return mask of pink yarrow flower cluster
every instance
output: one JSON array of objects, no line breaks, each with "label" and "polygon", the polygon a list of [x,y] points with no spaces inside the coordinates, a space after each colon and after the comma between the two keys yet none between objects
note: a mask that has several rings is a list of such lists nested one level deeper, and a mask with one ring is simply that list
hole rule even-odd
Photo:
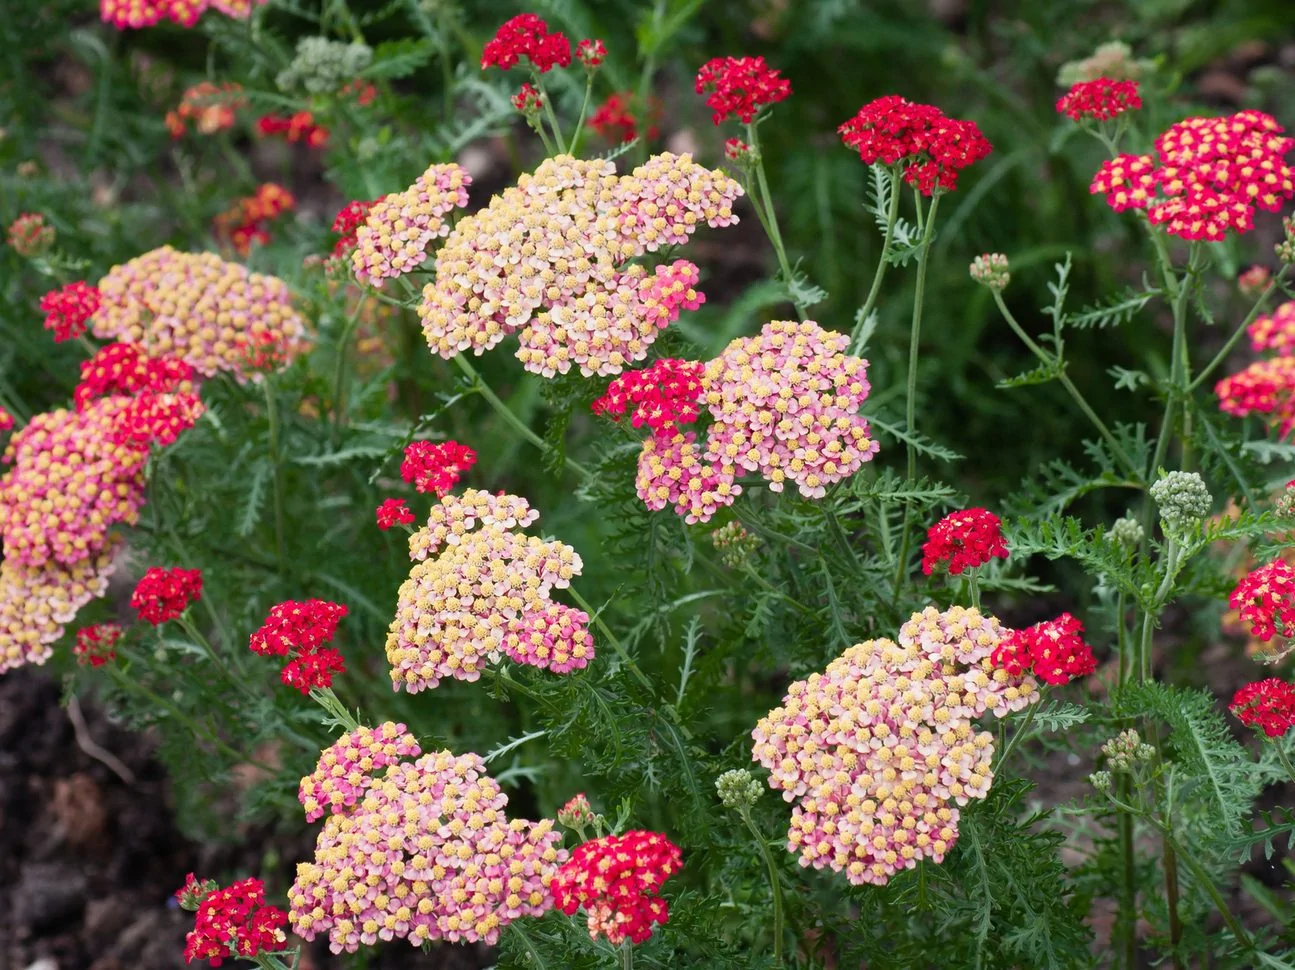
[{"label": "pink yarrow flower cluster", "polygon": [[1260,111],[1249,110],[1217,118],[1191,117],[1168,128],[1155,142],[1155,155],[1120,155],[1103,163],[1091,182],[1090,192],[1104,194],[1109,205],[1118,212],[1131,207],[1146,210],[1152,225],[1162,226],[1167,233],[1187,240],[1223,241],[1229,231],[1244,233],[1253,230],[1255,210],[1277,211],[1295,195],[1295,174],[1284,159],[1295,143],[1272,117]]},{"label": "pink yarrow flower cluster", "polygon": [[45,294],[40,300],[40,311],[46,315],[44,327],[53,332],[55,342],[62,342],[77,338],[85,333],[87,323],[99,308],[101,295],[98,289],[82,281],[77,281]]},{"label": "pink yarrow flower cluster", "polygon": [[497,661],[503,653],[516,662],[563,674],[585,666],[594,658],[594,644],[587,628],[590,619],[585,612],[550,600],[553,589],[567,587],[583,566],[580,557],[567,545],[518,532],[539,517],[522,498],[467,489],[461,496],[448,495],[431,510],[427,525],[410,536],[410,556],[418,562],[400,588],[397,606],[385,646],[394,686],[412,693],[436,687],[444,676],[474,682],[485,665]]},{"label": "pink yarrow flower cluster", "polygon": [[426,259],[428,244],[434,239],[446,236],[451,229],[445,218],[452,210],[467,206],[471,176],[463,167],[453,163],[431,165],[408,189],[384,196],[367,206],[363,224],[356,227],[351,262],[357,280],[379,285],[386,279],[401,276],[421,266]]},{"label": "pink yarrow flower cluster", "polygon": [[950,575],[959,575],[966,570],[979,568],[995,557],[1007,559],[1008,551],[1002,534],[1001,519],[984,508],[972,508],[950,513],[930,528],[923,552],[922,571],[930,576],[937,566],[943,566]]},{"label": "pink yarrow flower cluster", "polygon": [[744,124],[752,124],[762,108],[786,99],[791,93],[791,83],[780,76],[779,71],[768,67],[763,57],[717,57],[703,65],[696,76],[695,89],[697,94],[706,94],[706,104],[712,111],[712,120],[715,125],[719,125],[732,116]]},{"label": "pink yarrow flower cluster", "polygon": [[508,801],[478,755],[441,751],[388,766],[382,776],[375,777],[357,804],[329,815],[317,839],[313,861],[300,863],[289,896],[291,929],[307,942],[324,933],[334,954],[401,938],[416,946],[435,940],[495,943],[502,929],[517,918],[541,916],[554,905],[549,886],[566,853],[551,820],[510,819],[506,812]]},{"label": "pink yarrow flower cluster", "polygon": [[1063,685],[1073,679],[1095,673],[1097,664],[1091,649],[1082,639],[1083,627],[1079,620],[1067,612],[1054,619],[1041,622],[1022,630],[1008,630],[991,656],[991,663],[1014,677],[1029,673],[1050,685]]},{"label": "pink yarrow flower cluster", "polygon": [[791,685],[782,705],[760,720],[753,733],[753,758],[770,771],[769,785],[794,803],[787,850],[799,854],[801,865],[842,872],[852,884],[886,884],[894,874],[927,858],[939,864],[958,839],[959,807],[986,796],[992,780],[993,733],[975,730],[974,719],[989,711],[1000,717],[1038,701],[1037,683],[1027,674],[1013,675],[992,665],[990,658],[1004,635],[997,619],[957,606],[941,613],[934,606],[913,615],[901,629],[897,643],[884,638],[854,645],[820,672]]},{"label": "pink yarrow flower cluster", "polygon": [[240,880],[223,889],[208,881],[200,882],[190,873],[184,886],[174,894],[183,902],[196,907],[194,930],[186,934],[185,961],[208,960],[213,967],[219,967],[225,959],[248,959],[282,950],[286,941],[287,913],[267,904],[264,883],[255,877]]},{"label": "pink yarrow flower cluster", "polygon": [[102,21],[110,24],[119,30],[136,29],[153,26],[165,20],[186,28],[194,27],[208,7],[235,19],[248,19],[253,6],[268,0],[100,0],[100,13]]},{"label": "pink yarrow flower cluster", "polygon": [[150,567],[138,583],[130,599],[130,606],[136,610],[141,620],[156,626],[180,617],[191,604],[201,599],[203,584],[202,571],[179,568]]},{"label": "pink yarrow flower cluster", "polygon": [[476,452],[471,448],[451,440],[439,443],[428,441],[415,441],[406,447],[401,467],[401,477],[422,493],[433,493],[442,498],[457,485],[459,480],[477,461]]},{"label": "pink yarrow flower cluster", "polygon": [[1056,110],[1074,121],[1087,119],[1099,121],[1111,120],[1128,111],[1142,108],[1138,82],[1131,80],[1114,80],[1107,78],[1098,78],[1091,81],[1080,82],[1071,87],[1069,91],[1058,100]]},{"label": "pink yarrow flower cluster", "polygon": [[659,895],[665,882],[683,867],[681,850],[662,834],[632,829],[620,835],[610,835],[579,845],[558,871],[551,885],[556,908],[570,916],[584,908],[591,939],[603,936],[615,947],[627,940],[635,944],[645,943],[656,925],[664,925],[668,920],[668,902]]},{"label": "pink yarrow flower cluster", "polygon": [[688,155],[656,155],[627,175],[617,175],[612,161],[580,160],[564,155],[549,159],[479,211],[461,219],[436,257],[436,280],[425,287],[418,311],[431,351],[447,359],[467,350],[479,355],[517,332],[521,345],[517,355],[529,372],[550,376],[578,367],[582,374],[612,376],[646,355],[648,347],[681,310],[700,305],[697,268],[684,259],[650,270],[630,261],[665,247],[683,245],[699,225],[726,226],[737,222],[732,207],[742,188],[725,174],[696,165]]},{"label": "pink yarrow flower cluster", "polygon": [[286,601],[273,607],[263,625],[251,635],[248,648],[261,656],[289,657],[281,673],[282,682],[306,694],[313,689],[331,687],[333,673],[345,673],[343,658],[337,650],[326,646],[335,637],[338,624],[349,612],[345,605],[317,599],[302,601]]},{"label": "pink yarrow flower cluster", "polygon": [[324,815],[347,811],[354,807],[373,783],[373,771],[396,764],[406,757],[417,757],[422,753],[414,736],[408,732],[404,724],[386,722],[375,728],[361,727],[343,735],[332,745],[323,751],[314,773],[301,779],[297,798],[305,810],[307,822],[313,822]]},{"label": "pink yarrow flower cluster", "polygon": [[843,142],[858,151],[861,159],[868,164],[902,165],[903,179],[927,196],[956,189],[958,176],[962,170],[989,155],[993,148],[975,123],[948,118],[938,107],[914,103],[896,95],[888,95],[877,99],[862,107],[858,113],[839,127]]}]

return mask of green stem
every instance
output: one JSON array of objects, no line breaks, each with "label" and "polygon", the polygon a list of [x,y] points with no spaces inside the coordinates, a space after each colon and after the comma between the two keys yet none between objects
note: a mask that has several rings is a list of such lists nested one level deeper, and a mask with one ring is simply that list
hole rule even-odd
[{"label": "green stem", "polygon": [[[1133,815],[1125,811],[1120,811],[1117,820],[1122,866],[1121,904],[1117,912],[1117,936],[1123,943],[1126,970],[1137,970],[1136,914],[1137,891],[1136,886],[1136,861],[1134,847]],[[1127,789],[1128,781],[1126,776],[1121,776],[1121,784]]]},{"label": "green stem", "polygon": [[645,160],[649,153],[647,133],[650,126],[649,96],[656,67],[656,53],[660,43],[660,27],[666,12],[666,0],[654,0],[651,28],[647,37],[651,47],[645,56],[635,97],[636,108],[642,121],[640,141],[636,155],[641,160]]},{"label": "green stem", "polygon": [[633,964],[633,945],[629,940],[625,940],[621,946],[621,964],[622,970],[632,970]]},{"label": "green stem", "polygon": [[1178,558],[1181,551],[1175,535],[1171,534],[1167,538],[1165,550],[1165,573],[1152,601],[1144,611],[1142,628],[1138,653],[1138,676],[1140,684],[1148,682],[1152,679],[1152,664],[1151,657],[1154,626],[1157,618],[1164,605],[1173,585],[1173,581],[1177,574]]},{"label": "green stem", "polygon": [[269,429],[270,459],[273,465],[273,498],[275,525],[276,555],[280,572],[285,572],[287,566],[285,536],[286,532],[284,505],[284,491],[283,472],[280,449],[280,422],[276,396],[274,392],[273,383],[267,376],[262,379]]},{"label": "green stem", "polygon": [[1272,740],[1272,743],[1277,753],[1279,759],[1293,782],[1295,782],[1295,769],[1283,747],[1283,736]]},{"label": "green stem", "polygon": [[577,122],[570,143],[570,150],[573,155],[576,151],[582,134],[590,100],[593,82],[593,76],[591,72],[587,79],[586,88]]},{"label": "green stem", "polygon": [[741,816],[760,849],[766,865],[771,886],[773,910],[773,956],[775,966],[781,966],[783,962],[784,918],[782,893],[777,864],[768,843],[751,817],[749,807],[743,806],[741,810]]},{"label": "green stem", "polygon": [[1174,844],[1166,831],[1162,836],[1163,880],[1165,889],[1172,952],[1171,957],[1175,970],[1186,970],[1179,952],[1182,935],[1182,925],[1179,913],[1179,883],[1177,857]]},{"label": "green stem", "polygon": [[210,642],[201,632],[186,613],[178,617],[178,622],[187,635],[201,647],[211,661],[226,679],[232,684],[242,686],[242,681],[235,678],[230,669],[219,656]]},{"label": "green stem", "polygon": [[311,689],[310,695],[324,710],[344,725],[348,733],[357,730],[360,725],[330,687]]},{"label": "green stem", "polygon": [[605,639],[640,683],[651,692],[653,684],[637,665],[624,646],[603,621],[599,612],[595,610],[573,586],[567,589],[575,601],[593,620]]},{"label": "green stem", "polygon": [[1246,930],[1235,917],[1217,889],[1213,879],[1201,864],[1173,835],[1162,823],[1161,827],[1169,844],[1185,864],[1195,880],[1210,899],[1223,920],[1238,941],[1248,951],[1253,951],[1255,946],[1254,942]]},{"label": "green stem", "polygon": [[534,73],[532,75],[536,87],[540,94],[544,112],[552,131],[559,153],[566,154],[567,149],[551,99],[544,87],[541,79],[538,74]]},{"label": "green stem", "polygon": [[755,172],[758,192],[753,194],[752,203],[765,214],[762,220],[776,255],[781,273],[799,317],[803,321],[807,318],[806,308],[795,296],[793,290],[794,278],[780,231],[765,170],[764,160],[759,148],[758,131],[758,124],[754,122],[746,126],[748,142],[756,159]]},{"label": "green stem", "polygon": [[[930,249],[940,195],[934,195],[931,200],[930,210],[926,218],[919,252],[911,326],[906,393],[906,432],[910,439],[907,443],[907,477],[911,482],[917,476],[917,451],[913,438],[916,432],[916,396],[922,315]],[[912,509],[906,506],[903,523],[894,588],[897,595],[904,584],[912,526]],[[916,195],[920,221],[922,212],[921,197]]]},{"label": "green stem", "polygon": [[[475,391],[483,396],[500,417],[525,439],[543,452],[548,453],[553,451],[552,447],[516,416],[493,391],[462,352],[453,358],[456,365],[473,383]],[[594,475],[589,469],[573,459],[561,455],[563,465],[568,468],[585,482],[592,481]]]},{"label": "green stem", "polygon": [[973,569],[968,571],[968,589],[971,605],[974,609],[979,610],[981,605],[980,591],[978,577],[978,569]]},{"label": "green stem", "polygon": [[334,420],[333,435],[335,444],[345,424],[346,410],[346,391],[345,384],[348,349],[368,296],[367,290],[359,298],[353,311],[347,318],[337,344],[333,383],[334,387],[333,402]]},{"label": "green stem", "polygon": [[1283,266],[1260,295],[1247,315],[1219,351],[1191,381],[1187,387],[1188,392],[1193,391],[1208,378],[1211,373],[1224,362],[1235,346],[1264,308],[1270,296],[1275,291],[1290,266]]},{"label": "green stem", "polygon": [[1026,735],[1041,704],[1041,700],[1031,705],[1024,720],[1008,741],[1002,752],[994,769],[995,774],[1001,772],[1008,758],[1015,748]]},{"label": "green stem", "polygon": [[[1058,375],[1058,380],[1076,404],[1098,431],[1114,455],[1136,480],[1141,480],[1143,474],[1124,450],[1109,428],[1096,413],[1062,368]],[[1005,303],[1000,290],[994,289],[993,296],[1003,318],[1032,353],[1046,366],[1056,366],[1059,362],[1027,334]]]},{"label": "green stem", "polygon": [[881,253],[870,290],[863,307],[859,314],[858,321],[851,336],[850,354],[858,356],[864,325],[878,298],[881,286],[889,265],[888,257],[898,216],[901,194],[898,170],[891,170],[889,174],[891,190],[891,196]]}]

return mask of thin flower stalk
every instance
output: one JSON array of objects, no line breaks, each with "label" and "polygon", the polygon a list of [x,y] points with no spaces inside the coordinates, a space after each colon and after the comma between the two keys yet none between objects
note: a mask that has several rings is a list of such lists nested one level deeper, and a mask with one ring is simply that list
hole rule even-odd
[{"label": "thin flower stalk", "polygon": [[868,296],[858,315],[858,322],[851,336],[850,353],[857,355],[862,349],[863,330],[879,296],[882,283],[889,266],[890,249],[893,239],[894,230],[897,222],[901,196],[900,185],[900,174],[898,169],[889,169],[887,175],[890,186],[890,201],[880,255]]}]

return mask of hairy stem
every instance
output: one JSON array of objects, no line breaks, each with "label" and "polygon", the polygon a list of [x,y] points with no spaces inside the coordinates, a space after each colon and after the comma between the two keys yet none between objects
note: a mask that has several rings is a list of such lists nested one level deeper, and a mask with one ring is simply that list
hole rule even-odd
[{"label": "hairy stem", "polygon": [[629,940],[625,940],[621,946],[621,962],[622,970],[632,970],[633,964],[633,945]]},{"label": "hairy stem", "polygon": [[598,627],[604,638],[639,682],[648,689],[652,689],[652,683],[637,665],[619,639],[615,636],[602,619],[600,615],[574,587],[567,588],[577,603],[593,620],[594,624]]},{"label": "hairy stem", "polygon": [[586,87],[579,115],[570,143],[570,150],[572,154],[576,153],[581,138],[590,100],[593,83],[593,76],[591,72],[587,79]]},{"label": "hairy stem", "polygon": [[[1117,822],[1122,866],[1121,899],[1117,914],[1116,936],[1123,942],[1125,970],[1137,970],[1136,909],[1137,900],[1136,877],[1136,861],[1134,845],[1134,816],[1126,811],[1119,811]],[[1119,780],[1123,789],[1127,789],[1129,784],[1127,776],[1121,775]],[[1127,791],[1122,790],[1122,794],[1127,795]]]},{"label": "hairy stem", "polygon": [[800,320],[805,320],[807,316],[806,306],[797,299],[793,291],[794,278],[780,231],[765,170],[764,161],[759,148],[757,123],[753,122],[746,126],[748,141],[756,159],[755,170],[757,193],[753,193],[752,201],[758,210],[763,210],[762,224],[765,228],[775,252],[780,270]]},{"label": "hairy stem", "polygon": [[1024,719],[1019,727],[1008,741],[1003,750],[994,769],[995,774],[1001,772],[1008,758],[1028,732],[1037,711],[1041,704],[1041,700],[1030,706]]},{"label": "hairy stem", "polygon": [[749,807],[743,806],[741,810],[741,816],[760,849],[766,865],[771,886],[773,910],[773,954],[775,966],[781,966],[783,962],[784,917],[782,891],[776,862],[768,844],[751,816]]},{"label": "hairy stem", "polygon": [[241,685],[242,681],[236,678],[230,669],[219,656],[210,642],[201,632],[186,613],[178,617],[178,622],[187,635],[197,643],[204,651],[213,664],[231,684]]},{"label": "hairy stem", "polygon": [[[483,396],[500,417],[525,439],[545,453],[551,453],[553,448],[515,415],[493,391],[480,375],[464,354],[460,353],[453,358],[456,365],[473,383],[475,391]],[[562,464],[585,482],[591,481],[594,476],[590,470],[573,459],[562,455]]]},{"label": "hairy stem", "polygon": [[851,336],[850,354],[858,356],[864,325],[878,298],[882,282],[889,265],[888,257],[898,216],[901,194],[898,170],[892,170],[887,174],[890,181],[891,195],[881,253],[870,290],[863,307],[859,313],[858,321]]},{"label": "hairy stem", "polygon": [[1193,391],[1208,378],[1213,371],[1223,363],[1253,322],[1262,311],[1271,295],[1277,288],[1290,267],[1286,265],[1281,268],[1264,289],[1247,315],[1217,353],[1187,385],[1187,391]]}]

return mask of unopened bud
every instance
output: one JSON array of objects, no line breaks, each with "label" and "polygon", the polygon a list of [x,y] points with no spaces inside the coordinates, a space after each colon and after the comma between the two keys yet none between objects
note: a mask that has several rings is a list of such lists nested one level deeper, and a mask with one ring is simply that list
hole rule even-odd
[{"label": "unopened bud", "polygon": [[974,259],[970,267],[970,276],[977,282],[996,292],[1000,292],[1010,283],[1009,261],[1005,255],[998,253],[990,253],[978,256]]},{"label": "unopened bud", "polygon": [[727,809],[740,810],[748,808],[756,802],[762,793],[762,787],[747,769],[733,769],[725,772],[718,777],[715,784],[721,802]]},{"label": "unopened bud", "polygon": [[1163,524],[1168,530],[1179,531],[1191,526],[1209,515],[1212,503],[1212,497],[1205,483],[1199,474],[1193,472],[1175,471],[1164,475],[1151,486],[1150,493],[1158,507]]}]

